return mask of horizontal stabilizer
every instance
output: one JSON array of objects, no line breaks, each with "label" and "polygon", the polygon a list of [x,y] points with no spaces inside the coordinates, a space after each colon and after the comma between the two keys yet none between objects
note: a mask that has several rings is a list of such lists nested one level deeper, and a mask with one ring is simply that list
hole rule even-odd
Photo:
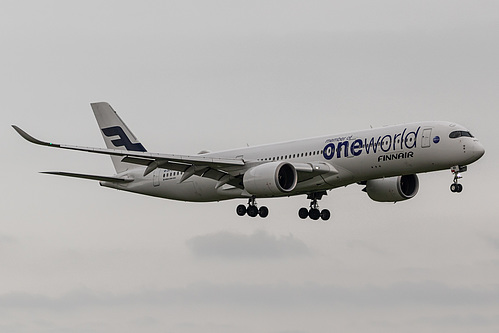
[{"label": "horizontal stabilizer", "polygon": [[62,172],[42,172],[40,173],[47,174],[63,176],[78,178],[93,180],[100,181],[112,182],[123,183],[131,182],[134,180],[131,178],[120,177],[104,176],[95,175],[83,174],[76,173]]}]

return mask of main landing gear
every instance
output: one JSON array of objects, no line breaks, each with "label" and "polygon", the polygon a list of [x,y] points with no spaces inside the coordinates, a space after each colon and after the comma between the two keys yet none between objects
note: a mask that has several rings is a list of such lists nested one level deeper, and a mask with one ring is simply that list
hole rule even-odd
[{"label": "main landing gear", "polygon": [[451,172],[455,175],[454,176],[453,182],[450,187],[451,192],[455,193],[459,193],[463,191],[463,186],[457,182],[462,178],[462,177],[461,173],[467,171],[467,166],[455,166],[451,168]]},{"label": "main landing gear", "polygon": [[325,191],[323,192],[318,192],[309,194],[306,198],[311,200],[310,209],[304,208],[300,208],[298,214],[301,219],[305,219],[309,217],[313,220],[317,220],[320,218],[325,221],[329,220],[331,214],[328,209],[319,210],[319,206],[317,201],[321,199],[323,195],[328,195]]},{"label": "main landing gear", "polygon": [[[327,195],[326,191],[321,192],[317,192],[308,194],[307,199],[311,199],[310,207],[309,209],[305,208],[301,208],[298,214],[301,219],[305,219],[309,217],[313,220],[317,220],[321,219],[325,221],[329,220],[331,216],[331,212],[327,209],[319,210],[318,200],[320,200],[323,195]],[[269,211],[266,206],[262,206],[258,209],[255,196],[248,199],[248,205],[246,206],[242,204],[237,206],[236,211],[237,215],[242,216],[247,215],[251,217],[259,216],[262,218],[268,217]]]},{"label": "main landing gear", "polygon": [[264,218],[268,216],[269,212],[268,208],[266,206],[262,206],[259,208],[257,208],[256,203],[255,197],[251,197],[248,201],[248,208],[244,205],[238,205],[236,209],[236,213],[240,216],[244,216],[246,214],[251,217],[255,217],[258,215],[262,218]]}]

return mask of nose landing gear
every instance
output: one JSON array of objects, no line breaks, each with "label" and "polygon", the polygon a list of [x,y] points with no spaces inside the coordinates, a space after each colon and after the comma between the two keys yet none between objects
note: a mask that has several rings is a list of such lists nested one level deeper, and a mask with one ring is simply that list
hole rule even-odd
[{"label": "nose landing gear", "polygon": [[462,177],[461,173],[467,171],[467,166],[455,166],[451,168],[451,172],[455,175],[454,176],[453,182],[450,187],[451,192],[455,193],[459,193],[463,191],[463,186],[457,182],[462,178]]},{"label": "nose landing gear", "polygon": [[305,219],[309,217],[313,220],[317,220],[320,218],[325,221],[329,220],[331,214],[328,209],[319,210],[319,206],[317,201],[321,199],[323,195],[328,195],[325,191],[323,192],[311,193],[306,198],[311,200],[310,209],[304,208],[304,207],[299,210],[298,214],[301,219]]},{"label": "nose landing gear", "polygon": [[264,218],[268,216],[269,212],[268,208],[266,206],[262,206],[258,209],[256,205],[256,199],[255,197],[251,197],[248,201],[248,205],[247,209],[246,206],[241,204],[237,206],[236,211],[237,215],[242,216],[246,215],[246,214],[251,217],[255,217],[258,215],[262,218]]}]

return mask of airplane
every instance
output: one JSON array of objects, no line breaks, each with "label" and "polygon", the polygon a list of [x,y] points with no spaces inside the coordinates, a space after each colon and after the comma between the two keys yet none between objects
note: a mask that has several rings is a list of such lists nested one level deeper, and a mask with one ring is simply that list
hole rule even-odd
[{"label": "airplane", "polygon": [[372,200],[380,202],[397,202],[412,198],[417,194],[419,187],[418,173],[449,169],[454,175],[450,190],[456,194],[464,189],[459,182],[468,165],[480,159],[485,153],[484,147],[465,127],[451,122],[437,121],[418,122],[272,144],[214,152],[201,151],[198,155],[185,155],[154,153],[148,152],[108,103],[100,102],[91,105],[107,148],[93,148],[54,143],[38,140],[16,126],[11,125],[23,138],[32,143],[49,147],[109,155],[117,173],[113,176],[107,176],[57,171],[41,172],[47,174],[81,178],[99,181],[101,186],[157,197],[192,202],[211,202],[232,199],[248,199],[247,205],[239,204],[236,209],[237,215],[266,218],[270,210],[265,206],[257,206],[256,199],[305,195],[310,202],[309,208],[300,208],[298,214],[301,219],[328,220],[332,213],[327,209],[320,210],[318,202],[330,190],[356,183],[365,186],[363,190]]}]

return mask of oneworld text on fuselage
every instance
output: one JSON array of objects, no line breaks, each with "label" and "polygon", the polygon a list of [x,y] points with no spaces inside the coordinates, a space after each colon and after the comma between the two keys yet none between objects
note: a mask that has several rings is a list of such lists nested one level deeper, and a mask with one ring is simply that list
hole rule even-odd
[{"label": "oneworld text on fuselage", "polygon": [[[421,127],[416,128],[418,129],[412,131],[406,128],[400,133],[382,135],[375,137],[360,139],[361,138],[354,139],[353,135],[342,137],[334,138],[326,140],[326,144],[323,150],[323,155],[326,160],[330,160],[334,158],[339,158],[353,156],[358,156],[362,154],[367,154],[380,152],[385,153],[394,152],[406,149],[412,149],[416,148],[419,131]],[[413,157],[413,152],[399,152],[393,154],[393,159]],[[380,160],[390,160],[384,158]]]}]

